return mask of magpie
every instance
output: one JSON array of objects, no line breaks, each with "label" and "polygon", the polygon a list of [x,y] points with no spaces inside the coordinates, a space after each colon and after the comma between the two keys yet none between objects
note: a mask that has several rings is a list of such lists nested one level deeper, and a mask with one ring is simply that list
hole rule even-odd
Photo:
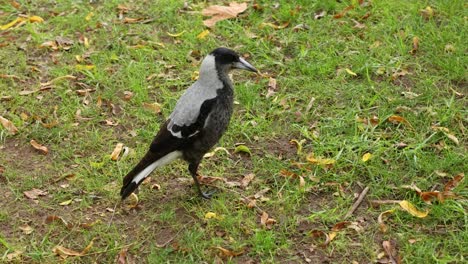
[{"label": "magpie", "polygon": [[204,58],[201,64],[197,81],[192,84],[178,100],[174,109],[153,140],[147,152],[138,164],[124,177],[120,195],[123,200],[136,190],[143,180],[157,168],[165,165],[177,159],[184,159],[188,164],[188,169],[194,181],[198,192],[203,198],[210,199],[213,194],[202,192],[197,176],[198,167],[203,157],[219,140],[227,128],[233,111],[233,98],[234,94],[232,82],[228,74],[232,69],[241,69],[253,72],[259,72],[253,66],[231,49],[221,47],[214,50]]}]

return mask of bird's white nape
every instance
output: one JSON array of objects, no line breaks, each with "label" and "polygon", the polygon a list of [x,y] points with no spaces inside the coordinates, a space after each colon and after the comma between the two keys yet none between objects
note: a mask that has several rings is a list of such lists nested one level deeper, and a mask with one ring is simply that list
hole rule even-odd
[{"label": "bird's white nape", "polygon": [[165,165],[176,159],[180,158],[182,156],[182,152],[180,151],[173,151],[154,162],[152,163],[135,176],[132,182],[136,183],[137,185],[142,181],[153,171],[157,168]]}]

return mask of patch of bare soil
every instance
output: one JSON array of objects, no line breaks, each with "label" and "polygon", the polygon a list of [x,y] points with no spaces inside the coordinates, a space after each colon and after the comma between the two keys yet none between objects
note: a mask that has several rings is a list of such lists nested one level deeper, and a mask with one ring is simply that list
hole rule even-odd
[{"label": "patch of bare soil", "polygon": [[291,139],[285,138],[278,138],[276,139],[271,139],[267,141],[258,143],[259,146],[264,146],[262,150],[262,154],[266,154],[273,155],[280,160],[289,159],[293,159],[297,157],[297,149],[295,145],[290,143]]}]

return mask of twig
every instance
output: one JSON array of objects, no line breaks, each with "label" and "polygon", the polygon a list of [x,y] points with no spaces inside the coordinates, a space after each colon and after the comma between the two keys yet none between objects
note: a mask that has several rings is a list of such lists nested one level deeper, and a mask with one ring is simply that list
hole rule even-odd
[{"label": "twig", "polygon": [[356,201],[344,217],[344,219],[346,219],[350,217],[353,213],[359,206],[367,193],[369,191],[369,187],[366,187],[360,194],[358,197],[358,199]]},{"label": "twig", "polygon": [[106,232],[108,231],[113,221],[115,215],[116,209],[117,206],[122,203],[122,200],[120,200],[115,204],[111,218],[108,224]]},{"label": "twig", "polygon": [[396,204],[401,202],[401,200],[370,200],[369,203],[372,207],[377,207],[381,205],[390,204]]}]

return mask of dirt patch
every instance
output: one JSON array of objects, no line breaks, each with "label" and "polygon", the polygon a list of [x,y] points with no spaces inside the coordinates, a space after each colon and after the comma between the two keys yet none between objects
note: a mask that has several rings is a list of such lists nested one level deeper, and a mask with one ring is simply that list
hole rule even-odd
[{"label": "dirt patch", "polygon": [[278,138],[276,139],[271,139],[263,142],[259,142],[258,145],[263,147],[261,151],[263,155],[268,154],[273,155],[280,160],[291,159],[296,158],[297,156],[297,148],[294,144],[290,143],[290,139],[286,138]]}]

